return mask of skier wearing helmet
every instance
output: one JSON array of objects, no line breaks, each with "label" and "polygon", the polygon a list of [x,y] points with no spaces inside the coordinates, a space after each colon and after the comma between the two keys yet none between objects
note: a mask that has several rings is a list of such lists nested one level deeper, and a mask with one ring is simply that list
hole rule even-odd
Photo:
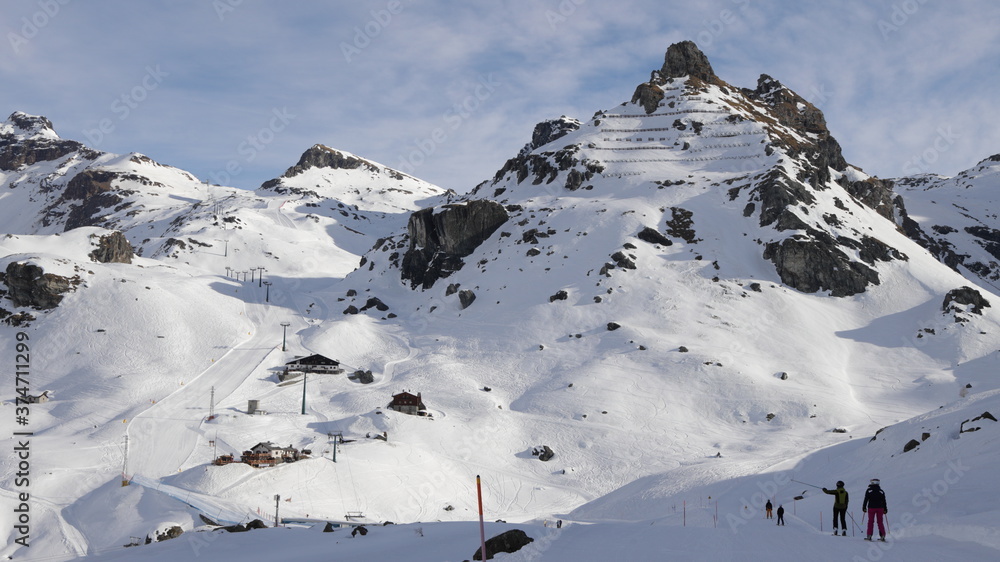
[{"label": "skier wearing helmet", "polygon": [[883,521],[883,517],[887,512],[887,506],[885,494],[880,487],[880,480],[876,478],[871,480],[863,501],[862,511],[868,513],[867,535],[865,540],[872,540],[873,525],[877,519],[880,536],[880,541],[885,541],[886,530]]},{"label": "skier wearing helmet", "polygon": [[823,492],[835,496],[833,507],[833,520],[834,536],[838,536],[838,514],[840,526],[843,532],[843,536],[847,536],[846,514],[848,507],[849,499],[849,495],[845,488],[843,481],[837,481],[835,490],[830,490],[822,488]]}]

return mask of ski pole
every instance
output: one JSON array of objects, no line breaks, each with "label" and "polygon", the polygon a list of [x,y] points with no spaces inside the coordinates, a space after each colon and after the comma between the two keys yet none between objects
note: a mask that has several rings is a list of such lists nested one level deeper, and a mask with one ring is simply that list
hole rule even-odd
[{"label": "ski pole", "polygon": [[796,480],[793,479],[790,481],[794,482],[801,483],[805,485],[819,489],[822,489],[822,487],[810,484]]},{"label": "ski pole", "polygon": [[852,525],[853,523],[854,527],[852,527],[852,536],[855,536],[854,529],[855,526],[859,530],[861,530],[861,525],[857,524],[855,518],[854,518],[852,513],[848,512],[848,514],[852,520]]}]

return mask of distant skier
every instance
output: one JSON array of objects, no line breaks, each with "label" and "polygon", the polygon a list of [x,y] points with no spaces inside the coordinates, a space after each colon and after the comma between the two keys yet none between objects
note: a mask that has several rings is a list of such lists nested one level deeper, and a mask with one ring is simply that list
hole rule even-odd
[{"label": "distant skier", "polygon": [[784,513],[784,509],[782,505],[779,505],[776,512],[777,514],[777,523],[775,524],[779,525],[784,526],[785,524],[783,517]]},{"label": "distant skier", "polygon": [[843,536],[847,536],[846,514],[848,507],[849,499],[849,495],[845,488],[843,480],[836,483],[836,489],[832,491],[822,487],[823,492],[835,496],[833,507],[833,522],[834,536],[838,536],[838,513],[840,526],[843,532]]},{"label": "distant skier", "polygon": [[772,512],[773,506],[770,500],[768,500],[765,506],[766,512],[766,518],[769,519],[773,518],[772,516]]},{"label": "distant skier", "polygon": [[871,480],[863,501],[862,511],[868,513],[867,535],[865,540],[872,540],[873,525],[877,519],[881,542],[885,540],[886,531],[883,522],[883,515],[887,513],[887,505],[884,492],[880,487],[880,480],[876,478]]}]

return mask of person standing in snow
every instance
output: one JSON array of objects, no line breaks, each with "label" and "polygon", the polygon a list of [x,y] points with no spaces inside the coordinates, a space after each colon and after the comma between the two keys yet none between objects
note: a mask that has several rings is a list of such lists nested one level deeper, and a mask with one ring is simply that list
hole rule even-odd
[{"label": "person standing in snow", "polygon": [[832,491],[822,487],[823,492],[835,496],[833,507],[833,522],[834,536],[838,536],[838,513],[840,526],[843,531],[843,536],[847,536],[846,514],[848,507],[849,499],[849,495],[845,488],[843,480],[836,483],[836,489]]},{"label": "person standing in snow", "polygon": [[783,526],[785,525],[783,517],[784,513],[784,509],[782,505],[779,505],[777,509],[777,523],[775,524]]},{"label": "person standing in snow", "polygon": [[768,500],[765,506],[766,512],[766,518],[769,519],[773,518],[772,516],[772,512],[773,506],[770,500]]},{"label": "person standing in snow", "polygon": [[879,541],[885,541],[886,531],[883,522],[883,517],[887,512],[887,505],[884,492],[880,487],[880,480],[876,478],[871,480],[863,501],[862,511],[868,513],[867,535],[865,540],[872,541],[873,524],[877,521],[880,537]]}]

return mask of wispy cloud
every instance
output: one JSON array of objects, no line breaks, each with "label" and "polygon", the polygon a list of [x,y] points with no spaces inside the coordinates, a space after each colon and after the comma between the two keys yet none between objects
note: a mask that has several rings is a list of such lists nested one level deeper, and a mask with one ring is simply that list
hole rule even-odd
[{"label": "wispy cloud", "polygon": [[[285,109],[297,116],[231,178],[233,184],[251,189],[293,164],[303,150],[320,141],[394,166],[443,126],[447,130],[413,172],[420,177],[463,192],[489,176],[526,142],[536,121],[565,114],[583,118],[628,99],[636,85],[659,67],[668,44],[685,38],[699,42],[720,76],[738,86],[753,87],[760,72],[771,75],[820,105],[849,160],[882,177],[901,174],[906,160],[926,146],[942,123],[951,123],[964,132],[953,148],[936,159],[937,172],[953,173],[1000,149],[1000,118],[993,109],[998,78],[992,67],[999,53],[995,22],[1000,10],[993,2],[925,2],[886,38],[878,21],[891,21],[895,3],[888,1],[843,3],[737,0],[676,4],[644,0],[628,0],[611,5],[590,0],[512,0],[490,3],[412,1],[237,3],[220,15],[211,2],[109,2],[69,2],[16,52],[7,44],[0,59],[4,107],[50,116],[62,136],[80,139],[103,119],[116,119],[99,148],[117,152],[138,151],[205,177],[239,156],[239,145],[265,127],[272,111]],[[111,105],[137,88],[151,64],[169,73],[123,120]],[[35,2],[23,2],[6,7],[0,29],[9,37],[39,8]],[[475,95],[480,80],[499,84],[456,122],[455,107]]]}]

